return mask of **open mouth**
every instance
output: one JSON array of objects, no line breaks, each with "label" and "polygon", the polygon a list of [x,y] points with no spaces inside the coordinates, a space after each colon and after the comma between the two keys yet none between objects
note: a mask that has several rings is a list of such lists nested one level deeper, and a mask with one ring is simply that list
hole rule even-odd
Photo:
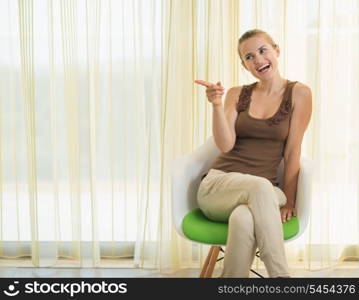
[{"label": "open mouth", "polygon": [[267,63],[269,64],[266,64],[257,69],[258,72],[262,74],[266,72],[270,69],[271,65],[272,64]]}]

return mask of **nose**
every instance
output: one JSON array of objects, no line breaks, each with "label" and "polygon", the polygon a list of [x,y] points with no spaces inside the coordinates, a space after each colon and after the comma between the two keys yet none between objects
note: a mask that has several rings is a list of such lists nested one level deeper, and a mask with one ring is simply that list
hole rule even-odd
[{"label": "nose", "polygon": [[255,66],[255,68],[257,68],[261,66],[265,63],[266,63],[266,60],[261,57],[257,56],[255,56],[253,60],[253,62]]}]

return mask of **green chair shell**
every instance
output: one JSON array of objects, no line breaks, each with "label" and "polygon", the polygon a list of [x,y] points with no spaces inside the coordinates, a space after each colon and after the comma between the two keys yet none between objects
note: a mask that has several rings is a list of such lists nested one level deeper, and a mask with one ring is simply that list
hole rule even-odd
[{"label": "green chair shell", "polygon": [[[208,219],[199,208],[197,208],[188,213],[184,218],[182,222],[182,229],[184,234],[188,239],[199,242],[207,244],[216,245],[225,245],[227,241],[228,229],[228,222],[215,222]],[[295,236],[299,231],[299,221],[297,217],[293,216],[289,221],[282,223],[284,236],[283,237],[285,241]]]}]

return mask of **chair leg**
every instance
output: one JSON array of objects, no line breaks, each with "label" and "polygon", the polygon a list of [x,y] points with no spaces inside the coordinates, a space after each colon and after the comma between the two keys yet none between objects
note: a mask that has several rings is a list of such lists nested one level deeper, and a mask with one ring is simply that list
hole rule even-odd
[{"label": "chair leg", "polygon": [[[200,276],[200,278],[211,278],[213,273],[214,267],[216,262],[222,259],[218,259],[218,256],[220,251],[224,252],[220,246],[212,246],[209,251],[204,264],[201,271]],[[265,278],[259,273],[258,273],[252,269],[250,271],[256,275],[261,278]],[[261,257],[259,255],[259,251],[257,251],[256,254],[257,257]]]},{"label": "chair leg", "polygon": [[205,275],[206,278],[211,278],[212,276],[213,271],[220,251],[221,246],[212,246],[214,247],[209,263],[206,274]]},{"label": "chair leg", "polygon": [[213,250],[214,247],[212,246],[209,251],[203,266],[200,274],[200,278],[204,278],[207,270],[208,266]]},{"label": "chair leg", "polygon": [[253,269],[249,270],[256,275],[261,278],[264,278],[264,276],[263,276],[259,273],[253,270]]},{"label": "chair leg", "polygon": [[[256,275],[261,278],[264,278],[264,276],[263,276],[259,273],[258,273],[252,269],[250,271]],[[260,251],[256,251],[256,252],[255,256],[259,258],[260,258]]]},{"label": "chair leg", "polygon": [[209,252],[203,267],[200,276],[202,278],[208,278],[212,277],[212,272],[213,274],[214,267],[217,261],[218,256],[220,251],[221,246],[212,246]]}]

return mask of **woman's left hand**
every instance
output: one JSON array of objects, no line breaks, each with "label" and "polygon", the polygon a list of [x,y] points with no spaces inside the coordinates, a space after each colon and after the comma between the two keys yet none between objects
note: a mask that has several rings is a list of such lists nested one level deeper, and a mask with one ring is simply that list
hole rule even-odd
[{"label": "woman's left hand", "polygon": [[294,206],[295,205],[289,204],[288,203],[286,204],[280,208],[281,219],[283,223],[290,220],[292,216],[296,216],[297,214],[296,210]]}]

